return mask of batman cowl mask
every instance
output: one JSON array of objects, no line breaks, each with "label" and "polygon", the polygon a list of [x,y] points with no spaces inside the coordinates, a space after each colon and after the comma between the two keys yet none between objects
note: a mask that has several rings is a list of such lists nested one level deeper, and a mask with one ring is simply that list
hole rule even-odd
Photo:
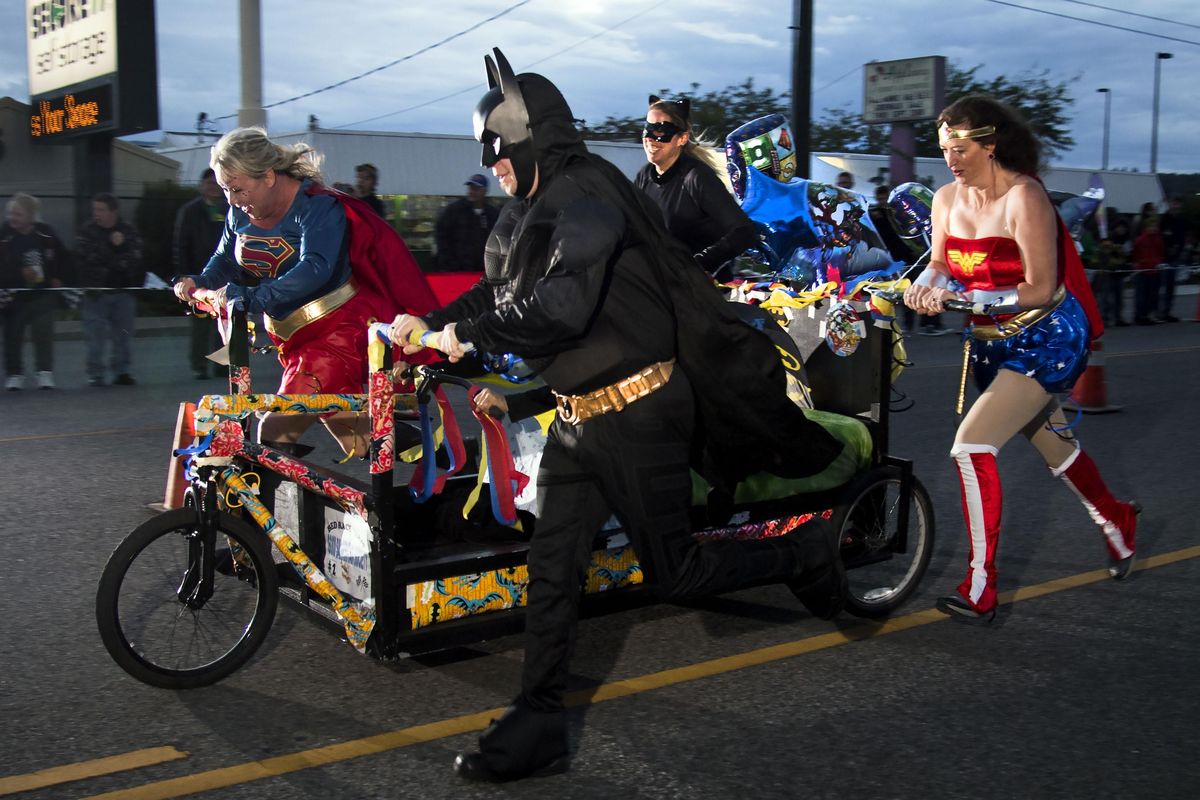
[{"label": "batman cowl mask", "polygon": [[473,118],[475,138],[483,144],[481,163],[484,167],[491,167],[502,158],[510,161],[516,181],[515,196],[525,198],[532,192],[539,165],[543,182],[556,170],[558,159],[553,156],[581,144],[571,111],[558,89],[543,76],[533,73],[514,74],[507,60],[498,48],[493,48],[494,58],[484,55],[490,89],[477,104]]}]

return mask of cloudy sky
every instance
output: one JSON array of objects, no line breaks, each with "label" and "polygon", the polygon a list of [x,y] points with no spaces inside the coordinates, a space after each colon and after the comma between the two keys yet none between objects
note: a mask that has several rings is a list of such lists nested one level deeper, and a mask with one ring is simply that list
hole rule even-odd
[{"label": "cloudy sky", "polygon": [[[790,84],[792,4],[778,0],[688,0],[443,0],[436,2],[317,0],[263,0],[264,97],[272,132],[302,130],[311,114],[326,128],[470,134],[470,113],[483,87],[482,54],[499,45],[518,70],[540,71],[558,84],[579,118],[597,122],[608,116],[640,113],[648,93],[664,87],[683,90],[695,81],[703,92],[741,82],[751,75],[757,85],[786,91]],[[1070,110],[1076,148],[1057,159],[1062,166],[1098,167],[1101,160],[1105,86],[1112,92],[1110,167],[1149,169],[1156,52],[1171,52],[1175,58],[1161,61],[1158,167],[1163,172],[1200,172],[1200,96],[1193,82],[1200,78],[1200,4],[1193,0],[1096,0],[814,0],[813,113],[836,107],[861,111],[863,63],[941,54],[961,69],[980,65],[980,77],[1017,77],[1047,68],[1051,81],[1068,81],[1075,102]],[[238,0],[172,0],[157,3],[158,55],[161,119],[164,130],[193,131],[199,111],[218,119],[219,131],[229,130],[239,104]],[[0,95],[28,101],[25,0],[0,2]],[[295,101],[282,102],[374,70],[369,75]]]}]

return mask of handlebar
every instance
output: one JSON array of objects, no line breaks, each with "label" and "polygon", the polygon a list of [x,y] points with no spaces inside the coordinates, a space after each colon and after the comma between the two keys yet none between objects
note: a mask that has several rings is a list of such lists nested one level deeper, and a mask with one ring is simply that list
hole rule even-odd
[{"label": "handlebar", "polygon": [[[436,349],[437,332],[428,330],[420,331],[415,329],[410,332],[408,339],[409,344],[425,348]],[[369,325],[369,336],[376,336],[387,345],[393,343],[390,336],[391,324],[377,322]],[[460,342],[463,348],[464,353],[469,353],[475,350],[474,344],[469,342]]]},{"label": "handlebar", "polygon": [[[969,301],[958,299],[945,299],[942,306],[947,310],[987,316],[999,313],[1010,313],[1020,310],[1009,306],[998,306],[993,304],[973,303]],[[885,290],[873,290],[871,294],[894,304],[903,305],[903,293]]]},{"label": "handlebar", "polygon": [[[433,390],[441,384],[451,384],[470,391],[475,385],[472,381],[429,365],[417,365],[412,368],[415,393],[419,403],[428,402]],[[392,344],[390,335],[391,325],[386,323],[372,323],[369,327],[368,338],[374,337],[388,345]],[[430,331],[414,331],[409,336],[410,343],[437,349],[433,342],[437,333]],[[462,343],[466,352],[473,352],[474,346],[470,343]],[[489,410],[490,415],[498,418],[503,415],[498,415]]]}]

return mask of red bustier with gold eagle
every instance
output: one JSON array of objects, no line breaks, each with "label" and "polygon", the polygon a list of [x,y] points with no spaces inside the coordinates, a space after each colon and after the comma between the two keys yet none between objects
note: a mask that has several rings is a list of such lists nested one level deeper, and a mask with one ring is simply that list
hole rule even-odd
[{"label": "red bustier with gold eagle", "polygon": [[947,235],[945,261],[950,270],[951,276],[961,282],[967,290],[978,289],[990,290],[1015,286],[1025,280],[1025,273],[1018,247],[1014,239],[1002,237],[986,237],[978,239],[968,239]]}]

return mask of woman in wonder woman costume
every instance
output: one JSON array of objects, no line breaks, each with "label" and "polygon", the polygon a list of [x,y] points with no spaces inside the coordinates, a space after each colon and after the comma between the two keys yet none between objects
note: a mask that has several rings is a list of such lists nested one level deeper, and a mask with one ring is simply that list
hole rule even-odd
[{"label": "woman in wonder woman costume", "polygon": [[964,296],[978,307],[989,306],[992,316],[972,316],[969,328],[970,359],[980,396],[962,420],[950,452],[959,472],[962,501],[970,542],[968,573],[954,595],[938,598],[938,609],[974,621],[991,621],[997,605],[995,556],[1001,520],[1002,494],[996,459],[999,449],[1018,432],[1038,449],[1053,475],[1062,479],[1081,501],[1102,532],[1110,560],[1109,573],[1120,581],[1133,566],[1138,505],[1116,500],[1071,431],[1055,396],[1068,392],[1086,367],[1090,343],[1104,330],[1075,248],[1038,177],[1040,148],[1034,133],[1015,111],[990,98],[978,95],[961,98],[943,111],[937,121],[941,149],[955,180],[936,191],[932,211],[934,260],[905,294],[904,304],[922,314],[939,314],[944,300]]}]

